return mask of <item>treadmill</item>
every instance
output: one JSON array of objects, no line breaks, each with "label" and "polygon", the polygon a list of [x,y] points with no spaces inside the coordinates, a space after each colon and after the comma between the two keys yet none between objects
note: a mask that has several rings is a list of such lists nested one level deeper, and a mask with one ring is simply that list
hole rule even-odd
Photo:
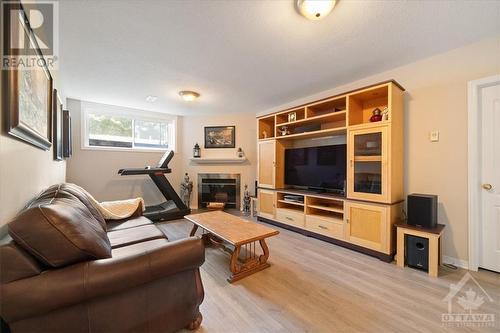
[{"label": "treadmill", "polygon": [[171,169],[167,167],[174,155],[174,151],[167,151],[162,157],[157,167],[146,166],[145,168],[127,168],[118,170],[118,174],[122,176],[137,175],[148,175],[153,181],[166,200],[166,201],[160,204],[146,207],[143,215],[155,222],[180,219],[191,212],[190,208],[185,205],[173,188],[167,179],[164,174],[171,173]]}]

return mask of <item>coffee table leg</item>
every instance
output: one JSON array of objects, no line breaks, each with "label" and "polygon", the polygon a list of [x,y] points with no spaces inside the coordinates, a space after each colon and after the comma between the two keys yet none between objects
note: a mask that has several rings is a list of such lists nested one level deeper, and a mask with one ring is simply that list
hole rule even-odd
[{"label": "coffee table leg", "polygon": [[269,250],[267,245],[265,241],[265,239],[263,239],[259,241],[261,247],[263,251],[263,256],[262,254],[259,258],[260,263],[265,265],[269,257]]},{"label": "coffee table leg", "polygon": [[194,236],[198,228],[198,225],[194,224],[193,223],[193,227],[190,233],[191,238],[193,236]]},{"label": "coffee table leg", "polygon": [[269,256],[269,250],[266,243],[264,239],[258,241],[264,253],[257,258],[254,254],[256,253],[253,251],[249,258],[242,262],[240,262],[239,257],[241,249],[241,245],[236,246],[231,256],[230,262],[230,266],[231,276],[227,280],[232,283],[243,278],[266,268],[271,266],[267,261]]},{"label": "coffee table leg", "polygon": [[233,253],[231,254],[230,263],[230,268],[232,275],[233,276],[234,276],[240,272],[241,268],[241,266],[238,261],[241,248],[241,246],[235,246]]}]

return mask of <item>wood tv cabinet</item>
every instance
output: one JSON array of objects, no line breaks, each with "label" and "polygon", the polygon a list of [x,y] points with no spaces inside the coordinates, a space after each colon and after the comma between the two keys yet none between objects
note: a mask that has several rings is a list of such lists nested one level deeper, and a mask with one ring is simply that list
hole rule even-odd
[{"label": "wood tv cabinet", "polygon": [[[396,248],[396,232],[394,224],[401,220],[403,204],[403,89],[396,81],[391,80],[257,118],[258,140],[258,219],[276,225],[375,256],[385,261],[392,261]],[[346,197],[291,189],[285,184],[284,157],[286,148],[317,146],[319,142],[330,138],[347,144],[346,187]],[[383,112],[381,121],[371,122],[372,111],[377,108]],[[283,197],[287,194],[292,194],[300,197],[302,201],[291,202]],[[282,126],[287,126],[288,132],[283,135]]]}]

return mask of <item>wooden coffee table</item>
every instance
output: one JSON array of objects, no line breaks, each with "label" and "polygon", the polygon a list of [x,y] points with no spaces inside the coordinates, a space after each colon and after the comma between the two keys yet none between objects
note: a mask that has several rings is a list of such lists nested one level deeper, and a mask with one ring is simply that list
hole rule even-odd
[{"label": "wooden coffee table", "polygon": [[[194,224],[189,236],[194,236],[199,226],[207,232],[202,235],[206,245],[213,245],[221,247],[231,254],[230,263],[231,276],[227,280],[233,282],[271,266],[267,261],[269,256],[269,250],[265,241],[266,238],[279,234],[279,231],[273,229],[241,218],[221,211],[213,211],[204,213],[188,215],[184,217]],[[255,247],[258,240],[262,250],[262,254],[257,255]],[[232,249],[225,244],[226,242],[234,248]]]}]

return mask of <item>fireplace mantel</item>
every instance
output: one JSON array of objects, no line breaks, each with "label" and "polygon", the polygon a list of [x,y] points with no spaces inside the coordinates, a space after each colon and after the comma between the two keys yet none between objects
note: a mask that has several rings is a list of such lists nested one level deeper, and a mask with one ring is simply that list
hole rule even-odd
[{"label": "fireplace mantel", "polygon": [[245,162],[249,160],[245,157],[239,158],[240,157],[229,158],[225,157],[221,158],[206,158],[201,157],[203,158],[191,158],[190,161],[197,164],[240,164]]}]

